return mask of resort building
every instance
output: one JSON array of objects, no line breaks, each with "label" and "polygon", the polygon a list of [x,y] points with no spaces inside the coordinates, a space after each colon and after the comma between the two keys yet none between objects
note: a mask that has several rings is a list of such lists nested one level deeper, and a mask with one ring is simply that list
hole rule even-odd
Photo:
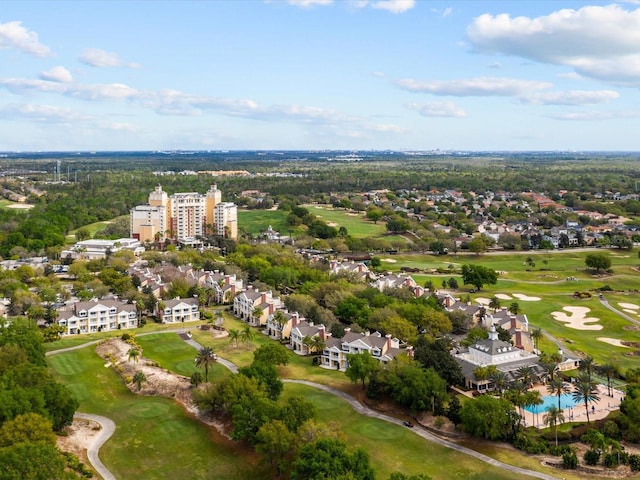
[{"label": "resort building", "polygon": [[222,194],[214,183],[204,195],[196,192],[176,193],[169,195],[164,191],[159,183],[149,195],[148,204],[134,207],[130,212],[130,224],[131,236],[143,242],[154,242],[163,241],[167,238],[174,239],[182,243],[190,244],[198,237],[214,234],[237,239],[237,208],[235,204],[227,202],[222,202]]},{"label": "resort building", "polygon": [[[347,354],[359,354],[367,352],[375,359],[383,363],[387,363],[401,352],[399,340],[388,335],[383,337],[379,332],[367,333],[359,333],[351,332],[350,328],[345,328],[345,335],[341,338],[334,338],[329,335],[325,340],[326,345],[320,360],[322,366],[326,368],[335,369],[343,371],[348,367]],[[411,355],[411,348],[408,348],[405,351]]]},{"label": "resort building", "polygon": [[182,323],[200,320],[199,304],[197,298],[186,298],[182,299],[178,298],[176,299],[164,301],[164,308],[158,308],[157,314],[162,324],[163,323]]},{"label": "resort building", "polygon": [[125,303],[115,300],[101,300],[97,301],[76,302],[70,310],[58,310],[57,324],[66,328],[66,334],[79,334],[118,330],[123,329],[136,328],[138,324],[138,317],[135,305]]},{"label": "resort building", "polygon": [[121,238],[116,240],[98,239],[91,239],[78,242],[68,249],[62,251],[60,255],[62,259],[78,259],[87,260],[102,259],[109,255],[116,253],[121,250],[131,250],[136,256],[141,254],[145,250],[138,239],[132,238]]}]

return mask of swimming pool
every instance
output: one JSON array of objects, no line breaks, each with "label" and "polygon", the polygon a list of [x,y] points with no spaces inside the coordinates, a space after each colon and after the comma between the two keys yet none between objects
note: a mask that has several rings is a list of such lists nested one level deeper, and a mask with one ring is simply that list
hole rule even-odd
[{"label": "swimming pool", "polygon": [[[546,395],[542,396],[543,404],[539,405],[531,406],[526,406],[525,410],[531,413],[544,413],[551,406],[558,407],[558,397],[555,395]],[[581,401],[576,402],[573,398],[571,394],[564,394],[560,396],[561,404],[561,408],[565,409],[579,405],[583,405]]]}]

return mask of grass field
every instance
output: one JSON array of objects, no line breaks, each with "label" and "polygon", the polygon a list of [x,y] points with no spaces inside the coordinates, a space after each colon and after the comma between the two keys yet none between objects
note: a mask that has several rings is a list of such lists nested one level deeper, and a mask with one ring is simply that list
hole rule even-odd
[{"label": "grass field", "polygon": [[355,238],[376,237],[385,234],[386,230],[384,222],[379,222],[375,224],[371,221],[366,219],[363,213],[357,213],[350,211],[335,209],[329,206],[323,205],[307,205],[306,207],[310,212],[328,223],[337,227],[345,227],[350,235]]},{"label": "grass field", "polygon": [[[405,427],[357,414],[348,403],[330,394],[306,386],[294,384],[285,384],[284,398],[295,395],[301,396],[310,401],[316,406],[319,420],[323,422],[339,421],[343,432],[346,436],[348,445],[365,449],[370,454],[371,462],[376,472],[376,478],[387,479],[391,473],[398,471],[408,475],[423,474],[429,475],[434,479],[512,479],[514,474],[492,466],[466,455],[423,439]],[[541,470],[540,466],[530,465],[536,470]],[[554,474],[550,469],[545,469],[546,473]],[[513,464],[513,459],[505,462]]]},{"label": "grass field", "polygon": [[[104,360],[94,353],[93,347],[52,356],[47,360],[56,377],[68,386],[80,403],[80,411],[105,415],[113,420],[117,426],[114,436],[101,448],[100,457],[117,478],[142,478],[149,480],[173,478],[188,480],[215,479],[243,480],[248,478],[263,479],[270,478],[263,471],[254,455],[222,437],[213,429],[192,418],[172,399],[157,397],[145,397],[134,394],[126,388],[117,372],[104,366]],[[145,474],[141,477],[142,467]]]},{"label": "grass field", "polygon": [[[286,223],[287,212],[280,210],[238,210],[238,224],[244,228],[246,232],[256,235],[268,229],[269,225],[275,230],[284,235],[288,235],[288,232],[291,227]],[[294,234],[298,232],[298,229],[294,229]]]}]

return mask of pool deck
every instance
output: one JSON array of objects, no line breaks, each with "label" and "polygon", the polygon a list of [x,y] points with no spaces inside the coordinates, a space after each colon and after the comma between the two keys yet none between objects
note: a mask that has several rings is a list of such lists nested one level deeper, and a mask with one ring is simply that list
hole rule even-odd
[{"label": "pool deck", "polygon": [[[599,401],[589,403],[589,420],[597,420],[607,417],[611,411],[619,409],[620,403],[624,395],[621,390],[612,389],[613,398],[609,396],[606,385],[599,384],[598,389]],[[583,402],[580,404],[563,410],[565,422],[586,422],[587,418]],[[524,410],[524,420],[525,426],[535,426],[538,428],[546,428],[547,426],[543,420],[545,412],[541,412],[536,414]],[[533,388],[539,391],[544,396],[549,394],[545,385],[538,385]]]}]

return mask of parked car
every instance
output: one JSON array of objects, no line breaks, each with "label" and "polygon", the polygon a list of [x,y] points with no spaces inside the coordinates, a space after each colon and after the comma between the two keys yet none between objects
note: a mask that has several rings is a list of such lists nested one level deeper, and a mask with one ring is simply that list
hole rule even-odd
[{"label": "parked car", "polygon": [[414,426],[414,424],[412,422],[408,421],[403,421],[403,425],[408,426],[406,427],[413,428]]}]

